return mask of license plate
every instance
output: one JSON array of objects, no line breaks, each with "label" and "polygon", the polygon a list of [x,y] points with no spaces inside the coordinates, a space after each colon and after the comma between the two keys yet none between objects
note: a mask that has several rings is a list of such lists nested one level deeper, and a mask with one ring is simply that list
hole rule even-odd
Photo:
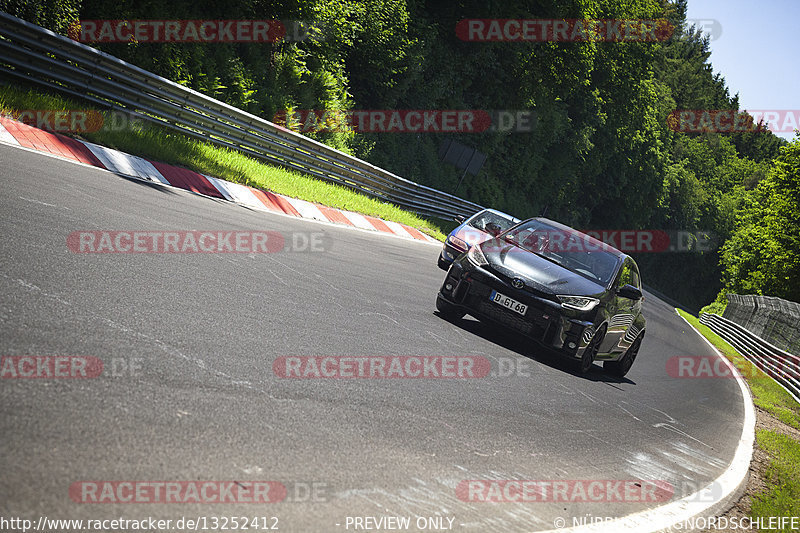
[{"label": "license plate", "polygon": [[490,295],[490,300],[523,316],[527,313],[528,306],[509,297],[499,293],[493,290]]}]

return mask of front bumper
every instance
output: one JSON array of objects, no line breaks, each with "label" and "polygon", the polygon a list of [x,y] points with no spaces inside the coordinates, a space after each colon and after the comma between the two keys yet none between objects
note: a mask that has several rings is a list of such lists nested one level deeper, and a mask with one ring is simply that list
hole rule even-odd
[{"label": "front bumper", "polygon": [[[591,340],[595,330],[593,322],[569,316],[559,303],[535,295],[530,292],[514,288],[505,280],[485,269],[476,268],[469,264],[469,268],[464,268],[463,263],[469,261],[466,259],[453,262],[440,290],[440,295],[449,302],[458,306],[470,315],[491,320],[520,333],[568,357],[579,359]],[[527,305],[528,308],[524,316],[497,304],[489,300],[492,289]]]}]

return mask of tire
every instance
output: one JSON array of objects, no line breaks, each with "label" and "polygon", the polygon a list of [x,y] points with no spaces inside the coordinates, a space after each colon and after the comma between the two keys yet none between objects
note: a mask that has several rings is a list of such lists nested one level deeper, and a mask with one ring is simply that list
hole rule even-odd
[{"label": "tire", "polygon": [[441,255],[440,255],[437,263],[439,268],[443,270],[448,271],[451,264],[451,263],[443,259]]},{"label": "tire", "polygon": [[628,372],[632,366],[636,358],[644,335],[640,334],[628,348],[623,356],[619,361],[607,362],[604,363],[604,370],[613,375],[619,377],[624,377]]},{"label": "tire", "polygon": [[448,320],[457,320],[462,318],[466,313],[456,306],[448,302],[439,295],[437,295],[436,304],[437,310],[442,317]]},{"label": "tire", "polygon": [[605,326],[602,329],[596,332],[589,344],[584,351],[581,360],[577,362],[577,369],[580,374],[585,374],[589,372],[593,366],[596,357],[605,335]]}]

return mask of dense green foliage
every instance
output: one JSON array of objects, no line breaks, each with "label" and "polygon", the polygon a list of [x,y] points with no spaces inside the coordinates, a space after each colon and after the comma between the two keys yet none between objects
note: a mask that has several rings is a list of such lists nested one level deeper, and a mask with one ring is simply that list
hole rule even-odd
[{"label": "dense green foliage", "polygon": [[59,33],[66,34],[71,23],[79,16],[80,0],[0,0],[0,11],[4,11],[28,21],[47,28]]},{"label": "dense green foliage", "polygon": [[781,150],[780,156],[773,161],[766,178],[761,181],[755,191],[746,197],[737,212],[738,225],[736,231],[723,247],[721,254],[727,288],[741,294],[779,295],[789,300],[800,301],[800,133],[791,144]]},{"label": "dense green foliage", "polygon": [[[451,137],[489,156],[479,175],[467,177],[458,193],[470,200],[524,217],[546,212],[550,217],[581,228],[705,231],[714,235],[722,248],[703,252],[643,254],[637,255],[646,282],[694,309],[713,300],[725,284],[727,289],[800,299],[798,243],[798,141],[778,155],[784,141],[767,132],[727,134],[682,134],[669,129],[666,117],[675,109],[738,109],[738,98],[730,95],[723,77],[713,71],[708,40],[686,24],[686,0],[522,0],[518,2],[424,2],[417,0],[233,0],[198,3],[185,0],[50,0],[46,3],[0,0],[2,8],[65,33],[64,17],[77,11],[82,19],[263,19],[302,20],[321,29],[300,42],[187,44],[135,42],[97,45],[105,51],[268,119],[285,109],[439,109],[534,110],[535,124],[530,132],[488,131],[480,133],[356,133],[348,129],[310,134],[318,139],[412,180],[453,192],[462,172],[438,159],[440,143]],[[668,19],[678,30],[664,42],[467,42],[456,36],[456,24],[466,18]],[[58,22],[46,9],[63,14]]]}]

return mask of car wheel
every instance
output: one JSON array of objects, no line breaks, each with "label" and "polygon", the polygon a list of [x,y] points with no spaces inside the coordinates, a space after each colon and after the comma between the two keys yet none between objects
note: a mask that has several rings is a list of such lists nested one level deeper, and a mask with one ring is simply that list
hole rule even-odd
[{"label": "car wheel", "polygon": [[438,259],[438,263],[437,263],[439,268],[446,271],[449,270],[450,265],[451,263],[447,261],[440,255]]},{"label": "car wheel", "polygon": [[636,339],[626,351],[623,357],[618,361],[604,363],[604,370],[618,377],[623,377],[628,373],[638,354],[643,335],[639,335]]},{"label": "car wheel", "polygon": [[584,351],[581,359],[578,364],[578,369],[581,374],[587,374],[593,365],[605,334],[605,327],[597,332],[595,334],[589,344]]},{"label": "car wheel", "polygon": [[436,303],[436,307],[440,315],[447,320],[457,320],[463,317],[466,313],[456,306],[442,298],[440,295],[437,295]]}]

